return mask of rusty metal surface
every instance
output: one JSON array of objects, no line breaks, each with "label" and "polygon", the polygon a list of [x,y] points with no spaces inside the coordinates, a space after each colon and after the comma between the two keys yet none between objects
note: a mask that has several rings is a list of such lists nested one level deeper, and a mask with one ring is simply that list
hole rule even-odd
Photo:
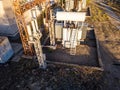
[{"label": "rusty metal surface", "polygon": [[42,4],[40,3],[47,1],[45,0],[34,0],[34,1],[23,4],[20,3],[20,0],[14,0],[12,1],[13,7],[13,9],[15,16],[17,24],[19,30],[22,43],[24,51],[25,54],[28,55],[33,55],[34,51],[32,47],[32,45],[28,44],[28,34],[25,21],[23,14],[24,12],[32,8],[37,5]]}]

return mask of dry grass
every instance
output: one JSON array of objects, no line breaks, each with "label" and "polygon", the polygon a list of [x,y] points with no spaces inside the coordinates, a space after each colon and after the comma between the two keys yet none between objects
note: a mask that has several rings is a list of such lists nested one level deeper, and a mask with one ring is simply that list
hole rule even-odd
[{"label": "dry grass", "polygon": [[111,19],[105,12],[94,5],[89,6],[91,7],[91,10],[92,16],[89,20],[88,18],[88,22],[93,23],[96,31],[97,33],[97,35],[99,39],[102,43],[103,46],[107,48],[106,49],[117,59],[120,59],[120,54],[119,56],[120,50],[120,30],[116,27],[120,25],[120,23],[115,21],[116,20]]}]

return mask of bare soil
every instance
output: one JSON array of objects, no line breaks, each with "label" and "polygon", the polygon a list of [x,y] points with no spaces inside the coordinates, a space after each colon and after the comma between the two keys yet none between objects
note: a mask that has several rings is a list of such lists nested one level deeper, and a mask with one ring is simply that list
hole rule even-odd
[{"label": "bare soil", "polygon": [[57,49],[54,51],[48,53],[48,51],[46,52],[47,60],[52,61],[59,62],[68,63],[80,65],[91,66],[99,67],[97,59],[97,52],[96,47],[94,47],[86,45],[78,45],[76,49],[76,55],[70,55],[70,49],[63,49],[61,48]]},{"label": "bare soil", "polygon": [[[13,62],[9,62],[9,63],[4,65],[0,65],[0,90],[120,90],[120,66],[114,64],[114,61],[118,61],[119,63],[120,57],[120,30],[116,27],[116,23],[113,23],[114,20],[110,19],[110,18],[106,20],[106,15],[103,15],[104,13],[102,15],[102,18],[97,16],[98,14],[94,14],[95,12],[99,12],[99,10],[98,8],[93,5],[91,5],[95,8],[91,10],[95,10],[97,11],[93,11],[92,15],[96,16],[94,19],[90,20],[89,24],[94,24],[96,33],[100,42],[100,50],[102,57],[103,62],[105,71],[102,71],[95,67],[81,66],[75,66],[63,64],[50,64],[49,62],[47,69],[45,70],[38,69],[38,64],[33,60],[29,60],[23,59],[21,60],[17,63]],[[85,54],[83,53],[86,52],[86,49],[84,49],[83,52],[79,51],[76,52],[81,52],[81,54]],[[84,48],[85,47],[81,46],[79,50],[83,49]],[[101,15],[101,13],[99,13],[99,15],[100,17]],[[94,21],[97,20],[99,21]]]},{"label": "bare soil", "polygon": [[27,60],[23,59],[22,61],[21,59],[19,63],[17,63],[11,62],[5,65],[0,66],[0,90],[102,90],[104,82],[103,81],[104,72],[96,68],[91,67],[79,66],[75,66],[63,64],[55,64],[49,63],[47,68],[46,70],[42,70],[37,68],[36,70],[37,65],[38,66],[34,61],[35,60]]},{"label": "bare soil", "polygon": [[[120,32],[119,25],[120,27],[120,22],[115,19],[111,18],[111,16],[108,16],[108,15],[105,9],[100,9],[100,5],[98,8],[97,6],[99,5],[96,5],[96,4],[92,2],[90,8],[91,6],[92,17],[87,21],[94,24],[96,35],[99,41],[100,45],[100,50],[102,58],[103,66],[104,64],[104,69],[106,73],[104,79],[105,84],[104,85],[104,90],[120,90],[120,62],[119,64],[120,60]],[[112,12],[114,13],[113,10]],[[90,22],[91,21],[93,22]]]}]

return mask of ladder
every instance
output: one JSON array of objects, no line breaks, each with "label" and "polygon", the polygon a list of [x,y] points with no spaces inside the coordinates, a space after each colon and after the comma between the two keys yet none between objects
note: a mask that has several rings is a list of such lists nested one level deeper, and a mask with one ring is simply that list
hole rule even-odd
[{"label": "ladder", "polygon": [[76,29],[72,29],[71,32],[70,45],[70,53],[71,55],[75,55],[76,53],[76,46],[75,46],[77,38],[77,30]]}]

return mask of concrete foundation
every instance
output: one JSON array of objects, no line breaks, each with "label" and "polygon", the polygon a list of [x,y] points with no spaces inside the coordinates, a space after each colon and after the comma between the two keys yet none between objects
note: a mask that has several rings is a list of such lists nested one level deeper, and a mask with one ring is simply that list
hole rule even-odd
[{"label": "concrete foundation", "polygon": [[13,51],[11,46],[7,37],[0,37],[0,63],[4,63],[8,61],[11,57],[13,55]]}]

